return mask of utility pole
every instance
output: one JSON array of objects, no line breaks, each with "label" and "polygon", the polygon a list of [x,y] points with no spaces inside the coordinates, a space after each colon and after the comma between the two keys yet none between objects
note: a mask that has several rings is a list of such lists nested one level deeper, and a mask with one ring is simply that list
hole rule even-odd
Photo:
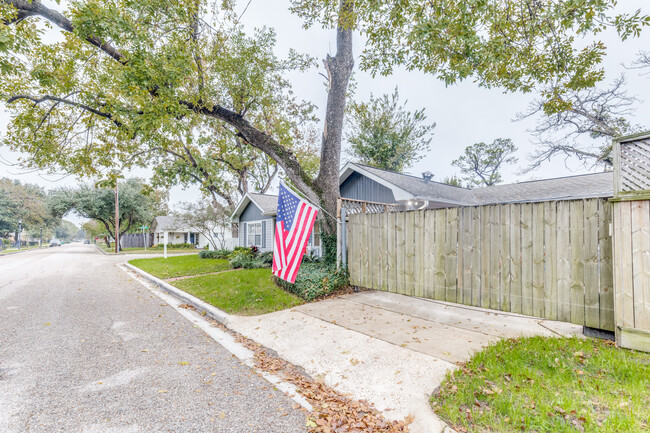
[{"label": "utility pole", "polygon": [[119,218],[119,201],[118,182],[116,178],[115,195],[115,253],[118,254],[119,252],[119,229],[120,225]]},{"label": "utility pole", "polygon": [[21,238],[22,224],[22,220],[19,220],[18,238],[18,249],[22,248],[21,247]]},{"label": "utility pole", "polygon": [[43,229],[41,225],[40,230],[40,241],[39,248],[42,248],[43,244]]}]

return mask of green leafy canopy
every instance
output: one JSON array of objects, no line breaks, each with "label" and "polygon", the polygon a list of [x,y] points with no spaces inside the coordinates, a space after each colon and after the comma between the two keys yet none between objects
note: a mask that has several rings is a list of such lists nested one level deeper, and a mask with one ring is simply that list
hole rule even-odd
[{"label": "green leafy canopy", "polygon": [[[553,92],[546,94],[549,111],[562,109],[556,97],[571,89],[575,90],[591,87],[603,78],[601,63],[606,51],[605,45],[597,39],[597,35],[610,27],[615,29],[621,39],[639,36],[642,28],[650,24],[650,17],[638,11],[618,12],[616,0],[448,0],[387,2],[371,0],[357,0],[345,22],[362,33],[366,40],[361,56],[361,68],[375,74],[390,75],[398,65],[432,74],[449,85],[471,77],[482,86],[498,86],[511,91],[529,91],[539,85],[552,85]],[[306,27],[319,22],[329,27],[337,22],[338,0],[293,0],[293,10],[305,19]]]}]

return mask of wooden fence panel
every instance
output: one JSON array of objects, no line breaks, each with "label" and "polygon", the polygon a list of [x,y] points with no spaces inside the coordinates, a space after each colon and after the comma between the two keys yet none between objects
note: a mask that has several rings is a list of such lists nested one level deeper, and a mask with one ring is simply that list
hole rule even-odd
[{"label": "wooden fence panel", "polygon": [[435,286],[434,282],[435,276],[435,244],[434,240],[435,234],[435,215],[433,212],[423,211],[424,218],[424,243],[423,247],[424,263],[424,291],[423,296],[427,298],[435,299]]},{"label": "wooden fence panel", "polygon": [[544,205],[544,226],[545,248],[544,291],[544,303],[545,317],[555,320],[557,319],[557,304],[558,300],[557,289],[557,264],[558,260],[557,247],[557,202],[546,202]]},{"label": "wooden fence panel", "polygon": [[446,224],[445,231],[445,290],[446,294],[445,299],[450,302],[457,302],[457,275],[458,265],[457,261],[458,233],[458,213],[457,208],[448,208],[445,213]]},{"label": "wooden fence panel", "polygon": [[468,305],[472,305],[472,285],[474,268],[472,250],[473,245],[472,232],[472,217],[474,208],[470,207],[459,208],[460,217],[459,240],[459,255],[458,259],[460,268],[459,273],[459,280],[458,284],[460,296],[459,302]]},{"label": "wooden fence panel", "polygon": [[489,288],[490,294],[490,301],[489,308],[494,309],[500,309],[501,293],[500,280],[501,282],[500,255],[500,221],[499,206],[490,206],[489,211],[489,228],[490,250],[490,258],[489,262],[490,272]]},{"label": "wooden fence panel", "polygon": [[[386,291],[519,313],[609,330],[614,329],[614,316],[612,239],[609,228],[612,217],[612,206],[605,199],[498,205],[416,211],[351,215],[347,226],[349,243],[348,262],[351,284]],[[645,290],[643,279],[650,280],[650,259],[643,252],[650,248],[650,230],[619,238],[620,248],[629,252],[626,257],[616,257],[617,264],[641,261],[636,284]],[[650,224],[650,204],[617,207],[617,218],[631,224]],[[650,295],[635,297],[624,292],[619,307],[628,311],[643,309],[650,302]]]},{"label": "wooden fence panel", "polygon": [[544,231],[544,203],[536,203],[532,205],[532,255],[532,315],[538,317],[543,317],[545,308],[544,294],[545,286],[544,274],[545,262],[544,250],[545,246]]},{"label": "wooden fence panel", "polygon": [[598,257],[598,202],[593,200],[587,200],[584,205],[585,218],[584,235],[584,274],[585,296],[585,317],[584,324],[589,327],[595,328],[599,328],[600,324],[600,307],[599,284]]},{"label": "wooden fence panel", "polygon": [[558,271],[557,288],[558,296],[557,301],[558,309],[557,320],[569,322],[571,317],[570,278],[571,273],[570,250],[570,230],[569,226],[570,210],[570,202],[558,202],[557,213],[557,263]]},{"label": "wooden fence panel", "polygon": [[612,205],[606,201],[599,202],[600,209],[599,228],[599,277],[600,317],[600,329],[611,331],[615,331],[614,308],[613,271],[613,243],[610,228],[612,221]]},{"label": "wooden fence panel", "polygon": [[490,297],[491,265],[490,257],[491,253],[490,232],[490,210],[488,206],[483,206],[479,208],[480,212],[479,220],[481,224],[480,248],[481,268],[481,283],[479,287],[480,293],[480,301],[479,306],[485,308],[490,308]]},{"label": "wooden fence panel", "polygon": [[571,201],[570,210],[571,215],[570,220],[571,268],[571,278],[570,282],[571,292],[571,323],[580,324],[584,324],[584,314],[585,298],[584,293],[585,289],[584,280],[584,201]]},{"label": "wooden fence panel", "polygon": [[533,311],[533,249],[532,204],[522,204],[521,227],[522,272],[521,276],[522,280],[522,309],[521,313],[527,315],[532,315]]},{"label": "wooden fence panel", "polygon": [[522,207],[518,205],[513,205],[510,207],[511,223],[509,234],[510,248],[512,259],[510,273],[511,271],[510,311],[517,313],[522,313],[523,285],[521,277],[522,267],[521,238],[521,213]]},{"label": "wooden fence panel", "polygon": [[509,233],[509,228],[511,224],[510,217],[510,211],[511,205],[499,206],[500,218],[500,224],[499,228],[500,234],[500,265],[501,269],[500,276],[501,295],[500,300],[500,310],[505,311],[510,311],[510,268],[512,259],[510,250]]},{"label": "wooden fence panel", "polygon": [[414,211],[405,213],[406,219],[404,227],[405,235],[404,255],[405,259],[404,272],[404,284],[405,294],[411,296],[415,296],[415,282],[414,278],[415,274],[414,264],[415,256],[415,218],[416,212]]},{"label": "wooden fence panel", "polygon": [[424,218],[425,220],[424,211],[418,211],[415,213],[414,236],[415,241],[414,244],[414,264],[415,268],[414,279],[414,288],[415,296],[424,297]]},{"label": "wooden fence panel", "polygon": [[435,222],[434,241],[436,245],[435,250],[434,273],[434,299],[441,300],[445,300],[446,298],[445,288],[446,284],[445,267],[445,258],[444,254],[445,250],[445,232],[446,228],[445,211],[444,209],[442,210],[436,210],[430,213],[435,217]]}]

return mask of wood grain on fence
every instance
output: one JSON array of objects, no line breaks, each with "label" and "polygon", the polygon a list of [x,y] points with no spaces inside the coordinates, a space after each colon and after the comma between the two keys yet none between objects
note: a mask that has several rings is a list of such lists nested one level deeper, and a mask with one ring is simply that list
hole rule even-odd
[{"label": "wood grain on fence", "polygon": [[[608,230],[613,215],[610,203],[603,199],[580,200],[482,206],[350,216],[348,226],[350,284],[374,289],[518,313],[614,331],[614,312],[612,238]],[[619,219],[648,218],[648,209],[638,206],[620,211]],[[639,233],[639,243],[650,243],[650,233]],[[641,253],[629,242],[629,256]],[[650,271],[650,262],[647,269],[643,269],[644,278]]]}]

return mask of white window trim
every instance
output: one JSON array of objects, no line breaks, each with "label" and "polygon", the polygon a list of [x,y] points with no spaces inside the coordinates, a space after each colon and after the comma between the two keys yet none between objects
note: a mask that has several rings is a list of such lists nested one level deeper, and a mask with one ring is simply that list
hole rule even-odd
[{"label": "white window trim", "polygon": [[[263,238],[262,240],[263,233],[262,226],[262,222],[267,220],[256,220],[252,221],[243,221],[246,225],[246,247],[253,245],[257,246],[258,248],[262,248]],[[251,226],[255,226],[256,225],[259,224],[259,231],[260,241],[259,245],[255,244],[256,243],[251,243],[250,236],[250,230]],[[268,226],[267,229],[268,231]]]}]

